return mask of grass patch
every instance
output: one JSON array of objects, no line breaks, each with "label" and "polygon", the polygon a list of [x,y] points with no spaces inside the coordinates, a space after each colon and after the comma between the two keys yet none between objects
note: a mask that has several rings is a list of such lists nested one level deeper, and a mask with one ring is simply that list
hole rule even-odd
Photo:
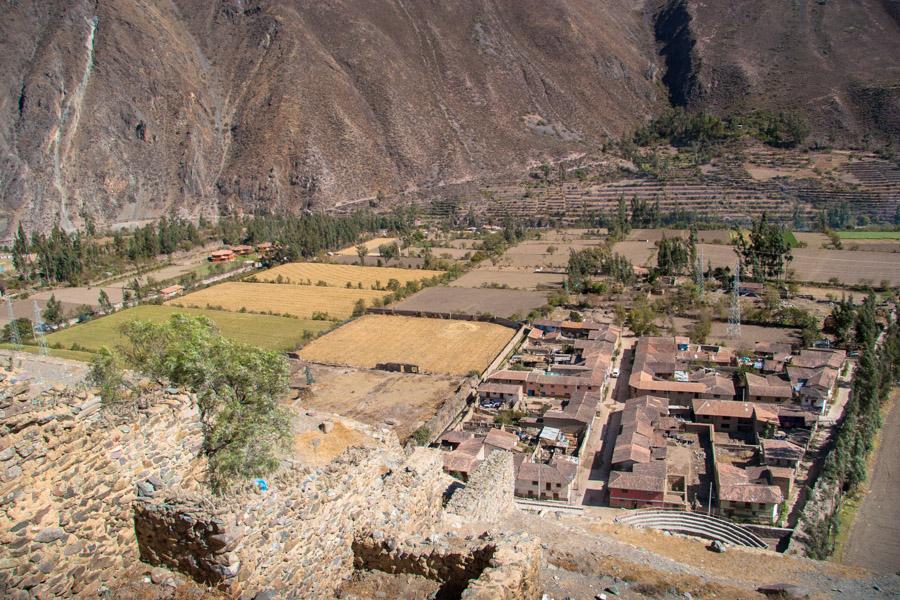
[{"label": "grass patch", "polygon": [[[84,362],[89,362],[93,354],[86,352],[62,349],[48,348],[48,354],[53,357],[74,360]],[[33,354],[40,354],[40,348],[37,346],[27,345],[23,345],[16,348],[13,344],[7,343],[0,343],[0,348],[8,350],[12,350],[25,352]]]},{"label": "grass patch", "polygon": [[170,315],[180,313],[195,316],[206,316],[213,320],[225,337],[265,349],[283,351],[295,349],[302,344],[305,330],[317,334],[330,328],[332,323],[325,321],[314,321],[267,315],[151,305],[142,305],[46,335],[48,345],[60,345],[66,349],[76,345],[91,353],[105,345],[113,346],[121,341],[120,326],[127,321],[137,319],[158,322],[168,319]]},{"label": "grass patch", "polygon": [[900,240],[900,231],[837,231],[836,233],[839,238],[844,239],[881,239]]},{"label": "grass patch", "polygon": [[783,233],[783,238],[785,242],[789,244],[791,248],[796,248],[799,244],[798,240],[792,231],[785,230]]}]

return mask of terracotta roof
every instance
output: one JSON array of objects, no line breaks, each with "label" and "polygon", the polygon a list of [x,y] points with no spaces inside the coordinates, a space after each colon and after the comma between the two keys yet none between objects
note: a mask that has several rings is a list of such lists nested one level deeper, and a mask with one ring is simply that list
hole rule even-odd
[{"label": "terracotta roof", "polygon": [[491,429],[484,439],[484,444],[486,445],[505,450],[511,450],[516,447],[519,440],[515,434],[497,429]]},{"label": "terracotta roof", "polygon": [[793,392],[790,382],[774,375],[770,375],[766,377],[747,372],[746,375],[748,394],[752,396],[759,396],[791,399]]},{"label": "terracotta roof", "polygon": [[159,290],[159,293],[163,295],[177,293],[184,290],[183,285],[175,284]]},{"label": "terracotta roof", "polygon": [[451,444],[458,444],[470,439],[474,438],[474,434],[470,432],[460,431],[448,431],[442,435],[441,442],[445,442]]},{"label": "terracotta roof", "polygon": [[756,420],[760,422],[778,424],[779,422],[779,412],[777,406],[773,405],[769,405],[762,403],[754,403],[754,412]]},{"label": "terracotta roof", "polygon": [[568,485],[574,480],[577,468],[575,464],[558,456],[554,458],[550,464],[536,463],[525,461],[525,456],[521,454],[516,454],[514,458],[517,470],[516,479],[520,481],[539,481],[542,483],[558,483],[562,485]]},{"label": "terracotta roof", "polygon": [[834,369],[840,369],[846,359],[846,352],[843,350],[821,350],[803,349],[799,355],[792,358],[791,363],[794,366],[807,368],[830,367]]},{"label": "terracotta roof", "polygon": [[442,452],[444,470],[449,472],[452,471],[463,473],[468,473],[474,470],[481,462],[481,461],[472,456],[455,451],[451,452]]},{"label": "terracotta roof", "polygon": [[754,417],[754,404],[746,402],[723,400],[713,400],[700,399],[692,401],[694,415],[743,418],[749,419]]},{"label": "terracotta roof", "polygon": [[804,448],[786,440],[770,439],[763,439],[761,443],[764,455],[767,459],[797,461],[801,460],[804,454]]},{"label": "terracotta roof", "polygon": [[489,381],[499,380],[500,381],[515,381],[526,382],[530,374],[530,371],[502,370],[494,373],[488,377]]},{"label": "terracotta roof", "polygon": [[763,472],[757,468],[750,470],[742,469],[729,464],[717,463],[717,470],[719,485],[719,499],[734,502],[750,502],[772,504],[782,503],[783,495],[779,487],[762,483],[753,482],[753,470],[757,476]]},{"label": "terracotta roof", "polygon": [[664,461],[655,461],[651,463],[635,465],[631,472],[619,471],[614,471],[610,473],[608,485],[609,489],[649,491],[665,493],[667,486],[666,475],[667,477],[666,465]]}]

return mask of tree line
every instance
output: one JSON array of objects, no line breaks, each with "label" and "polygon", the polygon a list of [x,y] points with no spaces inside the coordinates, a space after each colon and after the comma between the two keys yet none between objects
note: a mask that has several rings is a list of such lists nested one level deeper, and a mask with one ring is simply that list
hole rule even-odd
[{"label": "tree line", "polygon": [[843,498],[859,491],[867,476],[867,458],[872,450],[876,435],[882,423],[881,409],[896,383],[900,367],[900,329],[896,320],[892,320],[884,334],[883,344],[878,345],[879,327],[876,320],[875,295],[870,293],[859,306],[854,307],[854,325],[855,337],[860,349],[860,357],[855,369],[850,394],[845,407],[843,419],[832,449],[824,463],[821,477],[830,483],[834,494],[834,510],[819,520],[807,520],[808,533],[807,546],[811,557],[819,559],[827,558],[834,550],[834,543],[840,527],[839,514]]}]

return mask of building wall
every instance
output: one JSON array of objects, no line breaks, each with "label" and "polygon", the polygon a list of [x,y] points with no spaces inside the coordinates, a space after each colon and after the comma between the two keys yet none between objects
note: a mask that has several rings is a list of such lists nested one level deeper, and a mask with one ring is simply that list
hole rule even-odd
[{"label": "building wall", "polygon": [[778,506],[769,504],[753,503],[735,502],[720,500],[719,505],[720,512],[726,517],[757,522],[771,525],[776,523],[778,519]]},{"label": "building wall", "polygon": [[609,490],[610,496],[609,503],[611,507],[622,508],[635,508],[654,507],[659,508],[665,506],[664,496],[664,492],[657,492],[641,490],[635,490],[611,487]]}]

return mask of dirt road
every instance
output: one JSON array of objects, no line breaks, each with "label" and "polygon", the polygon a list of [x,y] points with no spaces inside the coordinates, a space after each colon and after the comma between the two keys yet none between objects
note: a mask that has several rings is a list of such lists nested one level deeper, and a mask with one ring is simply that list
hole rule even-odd
[{"label": "dirt road", "polygon": [[842,560],[845,564],[861,566],[879,573],[900,573],[900,503],[897,499],[900,494],[900,403],[895,393],[892,407],[885,419],[881,435],[881,440],[870,485],[870,490],[863,500],[851,527]]}]

